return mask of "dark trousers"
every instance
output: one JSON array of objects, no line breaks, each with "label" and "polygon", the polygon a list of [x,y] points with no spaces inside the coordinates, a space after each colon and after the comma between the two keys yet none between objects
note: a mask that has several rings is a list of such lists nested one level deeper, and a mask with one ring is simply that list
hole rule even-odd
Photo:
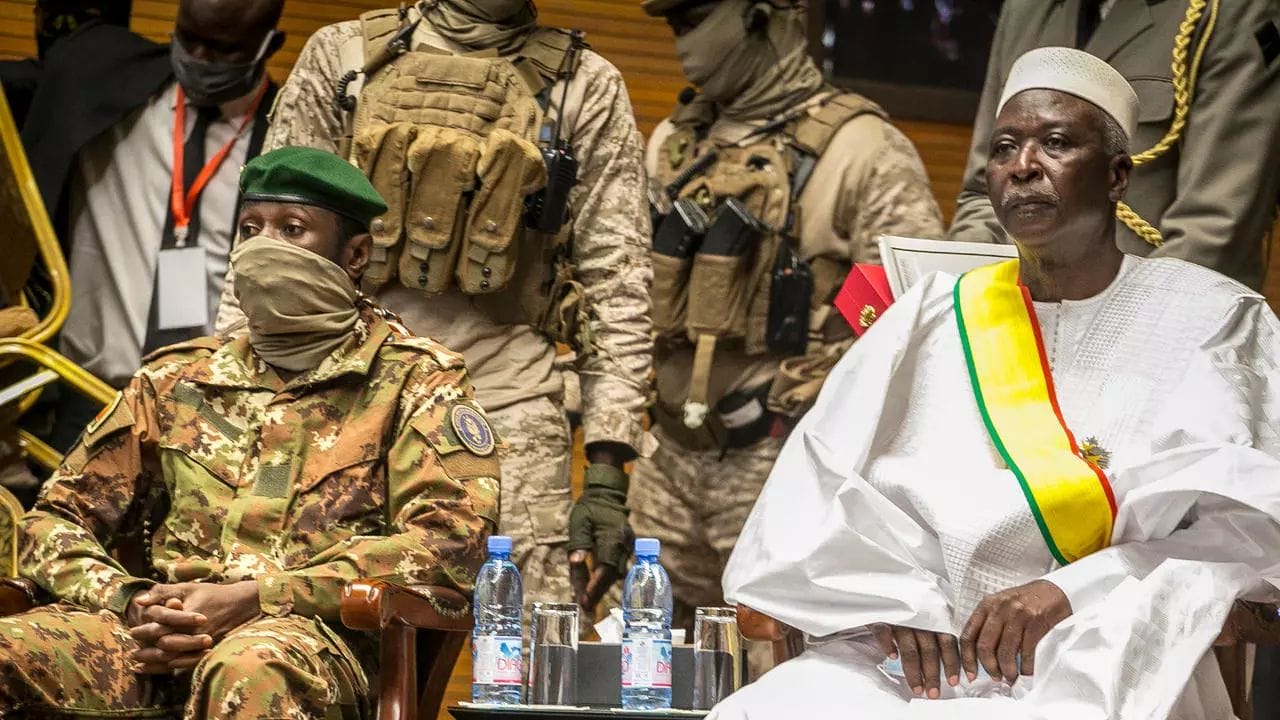
[{"label": "dark trousers", "polygon": [[1256,654],[1251,696],[1252,713],[1255,720],[1270,720],[1280,717],[1280,646],[1258,646]]}]

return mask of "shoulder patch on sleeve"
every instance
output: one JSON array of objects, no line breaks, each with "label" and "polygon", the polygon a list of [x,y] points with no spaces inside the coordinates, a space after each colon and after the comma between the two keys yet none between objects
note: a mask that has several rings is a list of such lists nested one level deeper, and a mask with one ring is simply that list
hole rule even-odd
[{"label": "shoulder patch on sleeve", "polygon": [[469,405],[460,403],[453,405],[449,412],[450,424],[461,444],[473,453],[482,457],[490,455],[494,452],[496,445],[494,432],[485,417],[475,408]]},{"label": "shoulder patch on sleeve", "polygon": [[411,426],[424,437],[435,452],[444,470],[455,479],[498,476],[498,463],[496,453],[498,442],[497,436],[481,411],[472,404],[464,402],[441,404],[427,412],[421,413],[410,422]]},{"label": "shoulder patch on sleeve", "polygon": [[134,417],[127,404],[122,402],[122,393],[117,392],[111,403],[106,406],[86,427],[83,437],[83,443],[87,449],[93,449],[105,439],[113,435],[118,431],[132,427],[135,421]]}]

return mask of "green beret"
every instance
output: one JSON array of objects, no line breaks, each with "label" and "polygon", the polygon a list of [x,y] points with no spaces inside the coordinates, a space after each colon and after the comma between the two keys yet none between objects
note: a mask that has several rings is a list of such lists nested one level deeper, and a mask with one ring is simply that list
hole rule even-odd
[{"label": "green beret", "polygon": [[283,147],[256,157],[245,165],[240,178],[240,189],[244,200],[304,204],[320,207],[357,221],[367,228],[371,220],[387,211],[387,205],[361,171],[337,155],[310,147]]}]

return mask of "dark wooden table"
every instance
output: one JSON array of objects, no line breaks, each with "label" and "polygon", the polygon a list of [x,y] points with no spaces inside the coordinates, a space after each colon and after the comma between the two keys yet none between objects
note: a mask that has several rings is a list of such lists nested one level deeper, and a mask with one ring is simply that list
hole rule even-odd
[{"label": "dark wooden table", "polygon": [[448,708],[449,713],[457,720],[581,720],[593,718],[623,720],[695,720],[706,716],[707,711],[679,711],[675,712],[643,711],[626,711],[607,709],[574,710],[550,708],[533,708],[525,706],[485,707],[471,707],[455,705]]}]

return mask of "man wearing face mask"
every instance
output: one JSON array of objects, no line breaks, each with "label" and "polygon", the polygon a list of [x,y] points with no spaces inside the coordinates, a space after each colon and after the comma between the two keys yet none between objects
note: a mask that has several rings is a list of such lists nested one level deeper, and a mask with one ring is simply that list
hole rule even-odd
[{"label": "man wearing face mask", "polygon": [[635,531],[662,540],[663,561],[674,577],[677,623],[689,625],[695,606],[722,604],[720,576],[735,541],[782,445],[787,427],[809,407],[828,369],[852,340],[851,327],[830,310],[834,293],[854,263],[878,262],[877,235],[937,238],[943,230],[925,171],[913,146],[870,100],[831,88],[807,54],[802,10],[791,3],[744,0],[645,0],[644,11],[668,19],[685,75],[696,88],[685,91],[675,112],[657,128],[648,145],[647,163],[655,206],[653,310],[657,401],[652,411],[660,450],[635,465],[633,499]]},{"label": "man wearing face mask", "polygon": [[[63,354],[115,387],[123,387],[146,352],[181,340],[210,333],[234,233],[238,169],[261,149],[274,88],[265,71],[265,62],[280,46],[284,37],[276,29],[282,0],[182,0],[170,46],[156,45],[119,27],[98,24],[84,29],[95,42],[59,42],[51,51],[22,136],[38,186],[69,258],[73,292],[71,307],[60,341]],[[94,411],[76,396],[61,403],[54,443],[65,449]]]},{"label": "man wearing face mask", "polygon": [[[378,654],[370,636],[341,629],[338,604],[345,584],[362,577],[408,584],[441,584],[469,594],[498,514],[496,437],[476,403],[462,358],[430,340],[413,336],[355,289],[371,255],[368,223],[387,206],[360,172],[338,157],[310,148],[285,148],[250,161],[240,178],[244,199],[237,221],[244,240],[231,255],[250,332],[236,341],[205,336],[156,351],[86,431],[23,521],[22,575],[53,596],[55,603],[0,621],[0,717],[20,708],[24,716],[146,717],[185,700],[185,718],[370,717],[368,694]],[[149,546],[148,567],[124,569],[107,549],[125,540]]]},{"label": "man wearing face mask", "polygon": [[[629,479],[621,467],[646,445],[641,420],[652,356],[647,288],[650,278],[641,142],[621,74],[572,33],[537,25],[535,7],[526,0],[432,0],[322,28],[310,38],[281,93],[266,146],[306,145],[342,154],[363,170],[391,207],[371,225],[375,249],[362,288],[401,315],[414,333],[439,339],[468,359],[480,399],[504,441],[502,533],[514,538],[513,560],[522,570],[526,602],[575,600],[589,609],[614,582],[629,555],[626,497]],[[564,406],[564,379],[557,365],[557,342],[575,349],[582,389],[587,488],[575,506],[571,496],[571,439]],[[240,319],[233,276],[228,277],[218,321],[219,332],[235,332]]]}]

